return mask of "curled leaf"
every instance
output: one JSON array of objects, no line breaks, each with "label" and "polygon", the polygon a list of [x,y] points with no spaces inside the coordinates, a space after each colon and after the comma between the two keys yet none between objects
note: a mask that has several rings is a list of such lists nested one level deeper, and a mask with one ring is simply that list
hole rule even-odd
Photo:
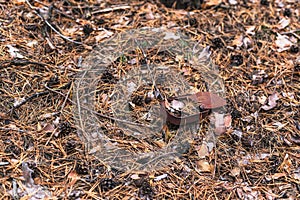
[{"label": "curled leaf", "polygon": [[262,109],[266,110],[266,111],[274,108],[275,106],[276,108],[277,103],[276,103],[278,99],[279,101],[279,97],[277,92],[276,92],[274,93],[268,97],[268,105],[265,105],[261,107]]}]

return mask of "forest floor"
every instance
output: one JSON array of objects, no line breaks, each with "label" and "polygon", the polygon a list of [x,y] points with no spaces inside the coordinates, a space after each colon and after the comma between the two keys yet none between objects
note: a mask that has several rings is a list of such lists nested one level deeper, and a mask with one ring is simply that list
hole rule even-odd
[{"label": "forest floor", "polygon": [[[56,1],[36,0],[13,0],[8,2],[0,0],[0,187],[0,199],[246,199],[300,199],[300,39],[300,10],[296,0],[252,0],[248,1],[224,0],[204,0],[201,4],[183,3],[168,4],[163,1],[94,1],[60,0]],[[226,99],[225,113],[216,115],[220,117],[220,128],[213,117],[202,119],[197,128],[193,129],[188,148],[181,155],[169,160],[159,167],[145,170],[123,170],[105,163],[106,154],[97,150],[97,145],[84,135],[76,117],[76,93],[80,88],[75,79],[87,68],[87,63],[94,66],[106,59],[85,62],[96,52],[105,52],[104,42],[129,30],[139,30],[143,27],[163,28],[171,39],[178,37],[169,33],[180,31],[201,48],[209,47],[210,52],[203,51],[213,63],[223,89],[219,97]],[[133,155],[166,148],[183,129],[170,124],[146,139],[136,138],[117,122],[121,121],[113,111],[119,112],[112,94],[116,94],[121,87],[131,85],[120,86],[118,82],[137,66],[150,62],[157,62],[169,67],[187,82],[192,92],[210,92],[204,80],[207,74],[193,69],[193,65],[198,65],[174,53],[152,49],[148,50],[138,45],[111,62],[106,71],[93,77],[96,83],[95,113],[98,117],[97,125],[111,141]],[[128,103],[135,123],[148,123],[144,116],[149,106],[158,102],[153,96],[154,85],[147,85],[136,90]],[[180,94],[172,91],[182,87],[171,72],[166,74],[177,84],[159,88],[162,95],[169,97]],[[182,109],[180,102],[174,101],[168,110]],[[158,34],[149,36],[151,40],[160,39]],[[80,122],[89,123],[89,116]],[[126,123],[129,119],[123,116],[122,121]],[[208,128],[211,123],[214,130]],[[124,41],[117,37],[119,43]]]}]

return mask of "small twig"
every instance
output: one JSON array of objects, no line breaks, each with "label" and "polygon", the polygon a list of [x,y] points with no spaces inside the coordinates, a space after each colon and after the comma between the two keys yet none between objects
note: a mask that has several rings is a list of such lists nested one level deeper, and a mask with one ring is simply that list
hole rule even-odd
[{"label": "small twig", "polygon": [[[64,101],[59,112],[60,113],[62,113],[62,111],[64,108],[69,96],[72,89],[72,86],[71,86],[70,87],[68,91],[67,95],[65,95],[62,93],[57,91],[57,88],[56,90],[48,87],[46,83],[44,86],[47,90],[48,90],[52,92],[56,93],[63,96],[64,97],[65,97]],[[71,83],[70,81],[67,85],[67,86],[71,85],[71,84]],[[63,86],[59,89],[62,89],[62,87],[65,88],[67,87]]]},{"label": "small twig", "polygon": [[0,130],[5,131],[14,131],[22,133],[27,133],[28,131],[20,129],[8,128],[0,127]]},{"label": "small twig", "polygon": [[296,32],[300,32],[300,29],[294,29],[296,30],[292,30],[287,32],[280,33],[283,34],[291,34],[297,38],[300,39],[300,36],[295,33]]},{"label": "small twig", "polygon": [[5,64],[14,65],[19,65],[23,66],[24,65],[33,64],[42,66],[46,66],[47,67],[51,65],[45,63],[33,61],[28,60],[24,59],[14,59],[12,60],[4,60],[1,62],[0,63],[0,69],[6,66],[5,65]]},{"label": "small twig", "polygon": [[[127,121],[105,115],[92,110],[84,106],[79,106],[79,113],[81,112],[81,108],[85,109],[98,116],[108,119],[120,122],[129,124],[130,125],[140,126],[142,127],[151,128],[151,126],[149,126],[145,125],[132,122]],[[75,104],[77,103],[71,100],[72,99],[67,98],[70,91],[69,89],[69,91],[67,95],[66,95],[62,93],[57,90],[52,89],[48,87],[45,84],[46,89],[50,90],[50,91],[58,94],[64,97],[65,97],[65,101],[68,100],[72,103]],[[77,101],[78,105],[80,105],[79,101],[78,103]],[[79,115],[80,117],[82,116],[80,115]],[[81,118],[80,120],[82,120]]]},{"label": "small twig", "polygon": [[35,93],[30,96],[27,98],[18,103],[19,104],[14,105],[12,109],[10,109],[9,113],[12,114],[14,110],[20,107],[29,101],[35,98],[46,95],[50,93],[49,91],[51,91],[60,90],[68,88],[70,86],[71,82],[68,82],[68,83],[56,89],[53,89],[49,90],[49,89],[47,86],[46,89],[48,89],[48,91],[44,91]]},{"label": "small twig", "polygon": [[92,12],[93,15],[96,14],[102,13],[115,11],[119,10],[123,10],[130,9],[130,6],[126,5],[123,5],[114,7],[108,8],[106,8],[101,10],[97,10]]},{"label": "small twig", "polygon": [[70,42],[72,42],[76,44],[83,44],[82,42],[78,42],[73,40],[66,36],[62,34],[51,25],[50,22],[49,22],[40,14],[39,14],[38,10],[33,7],[28,1],[29,0],[26,0],[26,2],[31,9],[35,11],[35,12],[45,23],[47,25],[56,33],[61,37],[66,40]]},{"label": "small twig", "polygon": [[[52,5],[54,10],[57,12],[70,19],[75,20],[75,18],[69,15],[62,11],[54,5]],[[42,2],[38,0],[33,0],[36,2],[46,7],[50,7],[48,5],[43,2]]]}]

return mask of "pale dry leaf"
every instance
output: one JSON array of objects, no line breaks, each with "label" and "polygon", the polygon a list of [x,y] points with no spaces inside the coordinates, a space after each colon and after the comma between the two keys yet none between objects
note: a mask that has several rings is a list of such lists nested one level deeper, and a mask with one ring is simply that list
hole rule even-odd
[{"label": "pale dry leaf", "polygon": [[288,18],[284,18],[280,20],[278,25],[277,26],[278,29],[283,29],[287,27],[287,25],[288,27],[290,23],[290,19]]},{"label": "pale dry leaf", "polygon": [[12,58],[20,58],[21,59],[25,57],[19,53],[19,49],[16,48],[11,45],[7,45],[5,46],[9,48],[8,51],[10,54]]},{"label": "pale dry leaf", "polygon": [[238,130],[235,130],[230,134],[234,135],[238,136],[237,137],[241,139],[243,135],[243,132]]},{"label": "pale dry leaf", "polygon": [[277,92],[274,93],[268,97],[268,105],[265,105],[261,107],[262,109],[268,111],[266,110],[274,109],[272,108],[276,107],[277,103],[277,100],[279,100],[279,96]]},{"label": "pale dry leaf", "polygon": [[184,75],[191,75],[191,69],[187,67],[183,67],[181,71],[183,74]]},{"label": "pale dry leaf", "polygon": [[53,132],[55,130],[55,126],[52,124],[48,123],[44,126],[43,130],[46,132]]},{"label": "pale dry leaf", "polygon": [[29,41],[26,45],[30,47],[34,47],[38,45],[38,41],[36,40],[31,40],[33,41]]},{"label": "pale dry leaf", "polygon": [[72,187],[80,178],[80,176],[75,172],[77,171],[72,171],[68,174],[68,178],[70,181],[68,185],[68,187]]},{"label": "pale dry leaf", "polygon": [[218,5],[222,3],[222,0],[208,0],[206,1],[205,2],[205,6],[209,7]]},{"label": "pale dry leaf", "polygon": [[23,185],[15,190],[13,189],[9,191],[9,195],[10,193],[13,197],[14,196],[18,195],[21,200],[36,200],[57,199],[53,197],[50,191],[45,188],[35,184],[33,179],[32,176],[33,170],[28,167],[28,163],[24,162],[22,164],[22,169],[24,181],[24,185]]},{"label": "pale dry leaf", "polygon": [[[214,112],[214,121],[215,119],[214,124],[215,128],[214,130],[216,135],[220,135],[226,132],[225,118],[225,114]],[[228,117],[226,120],[226,122],[228,126],[231,122],[231,117]]]},{"label": "pale dry leaf", "polygon": [[232,42],[232,46],[234,46],[241,47],[243,44],[243,35],[238,35],[236,36],[235,36],[234,40]]},{"label": "pale dry leaf", "polygon": [[129,94],[133,93],[136,89],[137,85],[133,82],[129,82],[128,84],[127,82],[127,90]]},{"label": "pale dry leaf", "polygon": [[182,110],[182,109],[185,105],[183,102],[175,100],[172,100],[171,103],[171,108],[173,108],[175,110]]},{"label": "pale dry leaf", "polygon": [[232,172],[230,172],[232,176],[236,177],[240,175],[240,171],[241,171],[239,167],[235,167],[230,171]]},{"label": "pale dry leaf", "polygon": [[244,47],[248,49],[248,48],[252,47],[252,40],[250,38],[246,37],[244,38],[243,39],[243,43]]},{"label": "pale dry leaf", "polygon": [[239,3],[235,0],[229,0],[229,4],[232,5],[237,5]]},{"label": "pale dry leaf", "polygon": [[7,119],[8,117],[8,115],[6,113],[2,112],[0,112],[0,119]]},{"label": "pale dry leaf", "polygon": [[138,174],[134,174],[129,177],[133,180],[137,180],[140,179],[139,175]]},{"label": "pale dry leaf", "polygon": [[297,169],[293,171],[292,177],[297,180],[300,181],[300,167],[297,168]]},{"label": "pale dry leaf", "polygon": [[54,112],[52,113],[46,113],[40,116],[39,119],[40,120],[42,120],[50,118],[58,114],[58,112]]},{"label": "pale dry leaf", "polygon": [[201,160],[197,161],[197,166],[199,170],[199,171],[204,172],[211,172],[213,168],[213,166],[209,164],[209,162],[203,159],[204,160]]},{"label": "pale dry leaf", "polygon": [[231,115],[226,115],[224,118],[224,124],[226,128],[227,128],[231,127],[232,119]]},{"label": "pale dry leaf", "polygon": [[150,4],[147,6],[145,18],[148,20],[152,20],[156,18],[155,17],[152,11],[152,7]]},{"label": "pale dry leaf", "polygon": [[280,123],[282,122],[277,122],[273,123],[274,126],[277,126],[278,131],[280,129],[281,129],[287,125],[287,123],[285,124]]},{"label": "pale dry leaf", "polygon": [[32,178],[32,174],[34,171],[28,167],[28,163],[24,162],[22,164],[22,168],[23,176],[25,180],[25,185],[30,186],[32,186],[34,184],[34,180]]},{"label": "pale dry leaf", "polygon": [[204,158],[209,155],[209,153],[208,148],[205,142],[203,142],[201,146],[196,147],[197,153],[199,157],[200,158]]},{"label": "pale dry leaf", "polygon": [[281,52],[289,49],[293,44],[289,39],[289,37],[285,35],[281,35],[278,33],[277,32],[277,37],[275,41],[275,47],[276,47],[278,52]]},{"label": "pale dry leaf", "polygon": [[254,31],[256,27],[254,26],[248,26],[246,32],[247,34],[251,35],[255,35],[255,32]]},{"label": "pale dry leaf", "polygon": [[54,121],[53,122],[53,123],[56,127],[58,125],[60,121],[60,117],[56,117]]},{"label": "pale dry leaf", "polygon": [[113,32],[109,31],[108,31],[105,29],[104,29],[98,33],[99,34],[95,36],[96,42],[99,42],[104,39],[107,38],[111,37],[113,34]]},{"label": "pale dry leaf", "polygon": [[26,3],[26,0],[13,0],[13,2],[12,0],[13,4],[18,5],[22,5]]},{"label": "pale dry leaf", "polygon": [[258,102],[263,105],[266,103],[267,97],[265,96],[259,96],[258,98]]}]

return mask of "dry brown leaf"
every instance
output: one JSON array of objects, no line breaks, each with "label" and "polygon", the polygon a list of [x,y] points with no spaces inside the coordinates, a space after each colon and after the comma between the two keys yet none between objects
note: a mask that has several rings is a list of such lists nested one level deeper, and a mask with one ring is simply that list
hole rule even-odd
[{"label": "dry brown leaf", "polygon": [[55,126],[52,124],[48,123],[44,126],[43,130],[46,132],[53,132],[55,130]]},{"label": "dry brown leaf", "polygon": [[243,44],[243,36],[242,35],[239,35],[235,36],[234,40],[232,42],[232,46],[234,46],[241,47]]},{"label": "dry brown leaf", "polygon": [[209,7],[218,5],[222,3],[222,0],[209,0],[205,2],[205,7]]},{"label": "dry brown leaf", "polygon": [[199,171],[204,172],[211,172],[213,170],[213,166],[210,164],[209,163],[209,162],[203,159],[204,160],[201,160],[197,161],[197,166]]},{"label": "dry brown leaf", "polygon": [[8,115],[6,113],[2,112],[0,112],[0,119],[7,119],[8,117]]},{"label": "dry brown leaf", "polygon": [[204,157],[208,156],[209,153],[208,148],[205,142],[204,141],[200,147],[199,146],[197,147],[196,148],[199,158],[206,158]]},{"label": "dry brown leaf", "polygon": [[237,177],[235,176],[239,176],[240,172],[241,171],[239,167],[235,167],[230,171],[232,172],[230,172],[232,176]]},{"label": "dry brown leaf", "polygon": [[190,98],[199,103],[202,108],[207,109],[212,109],[221,107],[226,105],[226,100],[217,95],[213,93],[207,92],[198,92],[198,93],[191,95],[191,97]]},{"label": "dry brown leaf", "polygon": [[77,171],[71,171],[68,175],[68,179],[71,181],[68,183],[68,187],[72,187],[77,181],[78,180],[80,179],[79,175],[75,172]]}]

